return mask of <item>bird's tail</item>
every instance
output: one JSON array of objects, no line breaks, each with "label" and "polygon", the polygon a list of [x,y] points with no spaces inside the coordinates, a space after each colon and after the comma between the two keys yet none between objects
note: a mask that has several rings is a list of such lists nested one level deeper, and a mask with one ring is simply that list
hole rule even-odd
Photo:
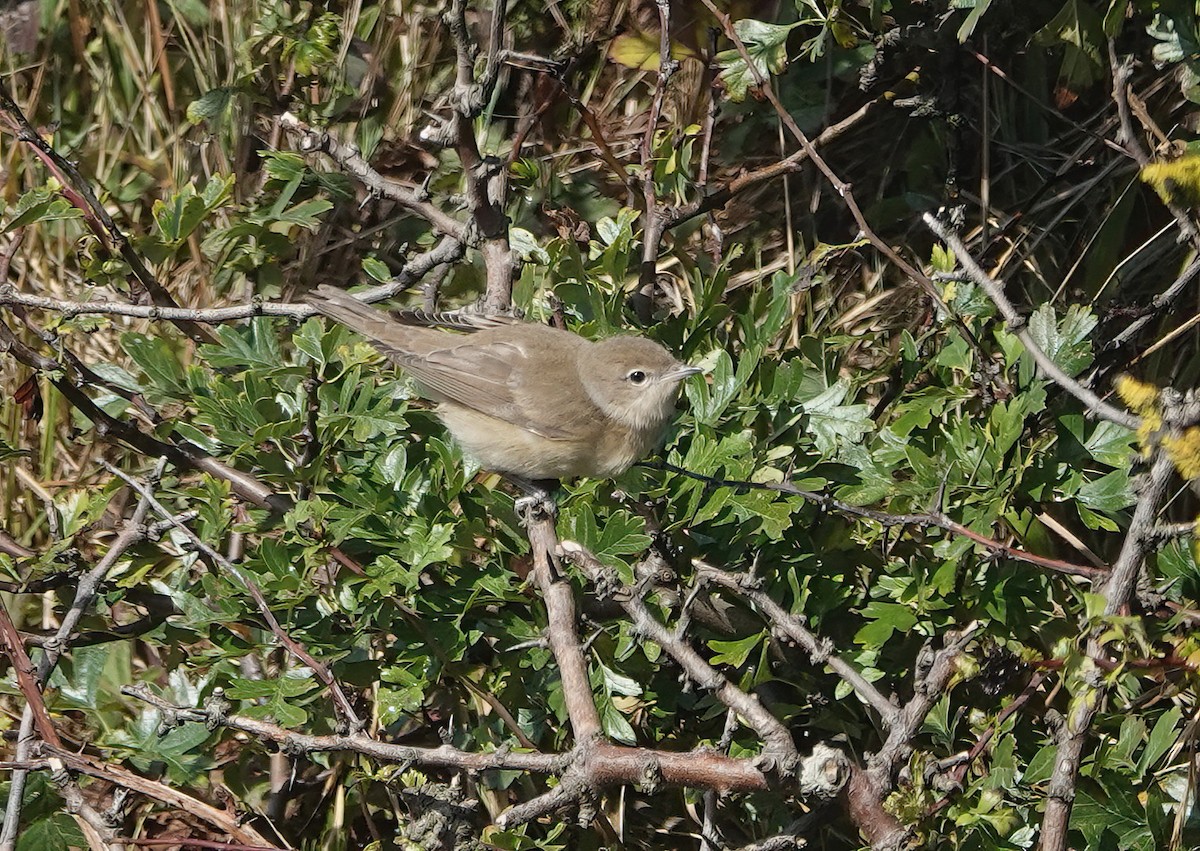
[{"label": "bird's tail", "polygon": [[469,332],[519,323],[520,319],[513,316],[476,313],[468,309],[451,311],[432,312],[417,310],[396,310],[385,314],[369,307],[346,292],[327,285],[322,285],[305,297],[306,301],[323,314],[340,322],[368,336],[378,339],[378,335],[371,330],[380,322],[415,327],[438,328]]}]

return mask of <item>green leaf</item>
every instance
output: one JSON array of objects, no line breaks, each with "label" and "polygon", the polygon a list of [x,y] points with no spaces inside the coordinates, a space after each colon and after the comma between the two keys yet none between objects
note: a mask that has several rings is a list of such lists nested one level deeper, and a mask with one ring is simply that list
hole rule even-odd
[{"label": "green leaf", "polygon": [[729,665],[740,668],[764,639],[766,634],[760,632],[741,639],[729,641],[709,640],[708,645],[715,655],[709,660],[712,665]]},{"label": "green leaf", "polygon": [[189,122],[194,125],[220,117],[224,117],[230,107],[235,90],[228,87],[220,87],[208,91],[198,99],[190,103],[186,110],[186,116]]},{"label": "green leaf", "polygon": [[602,681],[606,691],[610,695],[615,694],[625,696],[639,696],[643,694],[643,688],[632,678],[618,673],[602,663],[598,662],[597,667],[602,677]]},{"label": "green leaf", "polygon": [[1097,323],[1095,316],[1083,306],[1071,305],[1061,323],[1057,323],[1053,309],[1044,303],[1030,316],[1029,331],[1035,343],[1054,363],[1070,376],[1076,376],[1092,363],[1092,352],[1090,336]]},{"label": "green leaf", "polygon": [[632,746],[637,744],[635,731],[621,712],[608,700],[602,701],[601,716],[602,724],[605,734],[611,738],[621,743]]},{"label": "green leaf", "polygon": [[87,847],[88,843],[75,820],[65,812],[56,812],[31,822],[23,827],[17,839],[16,851],[66,851]]},{"label": "green leaf", "polygon": [[1116,512],[1133,505],[1136,499],[1128,473],[1122,469],[1117,469],[1095,480],[1086,482],[1079,488],[1078,497],[1083,504],[1095,510],[1105,512]]},{"label": "green leaf", "polygon": [[846,405],[842,404],[849,394],[850,384],[842,378],[819,395],[803,403],[803,408],[809,416],[809,430],[819,451],[825,456],[834,457],[843,445],[857,443],[874,426],[870,416],[870,409],[867,405],[857,404]]},{"label": "green leaf", "polygon": [[1147,740],[1136,767],[1137,779],[1140,780],[1147,770],[1151,769],[1158,761],[1174,744],[1179,739],[1179,734],[1176,730],[1182,716],[1181,707],[1173,706],[1161,715],[1156,722]]},{"label": "green leaf", "polygon": [[758,77],[768,80],[772,74],[780,74],[787,65],[786,41],[791,30],[801,24],[779,25],[751,19],[742,19],[734,23],[735,32],[744,44],[746,51],[753,65],[749,67],[738,49],[725,50],[717,54],[716,61],[722,69],[719,76],[731,100],[738,102],[743,101],[750,88],[757,85]]},{"label": "green leaf", "polygon": [[1034,44],[1041,47],[1062,46],[1065,52],[1059,75],[1060,82],[1073,91],[1078,91],[1097,81],[1103,73],[1102,47],[1105,43],[1103,20],[1092,5],[1081,0],[1067,0],[1054,18],[1034,35]]},{"label": "green leaf", "polygon": [[183,391],[184,383],[183,372],[177,356],[163,337],[152,337],[135,332],[128,332],[121,337],[121,345],[137,365],[141,368],[156,390],[168,396],[180,395]]},{"label": "green leaf", "polygon": [[510,227],[509,232],[510,245],[520,258],[526,262],[533,261],[546,264],[550,262],[549,254],[539,244],[535,236],[526,229],[518,227]]},{"label": "green leaf", "polygon": [[906,633],[917,624],[917,617],[907,605],[896,603],[873,601],[862,611],[862,616],[871,622],[860,628],[855,637],[855,642],[869,648],[882,647],[895,632]]},{"label": "green leaf", "polygon": [[28,191],[21,196],[8,216],[3,231],[7,233],[35,223],[61,221],[81,218],[83,213],[51,187],[42,186]]},{"label": "green leaf", "polygon": [[203,350],[209,364],[215,367],[229,367],[237,369],[274,369],[279,367],[283,361],[275,331],[270,320],[264,317],[256,317],[246,326],[241,328],[228,325],[222,326],[215,331],[220,343],[205,346]]},{"label": "green leaf", "polygon": [[1160,847],[1149,824],[1145,809],[1137,800],[1135,791],[1127,787],[1121,788],[1115,785],[1105,787],[1091,782],[1081,781],[1071,813],[1070,822],[1071,828],[1080,832],[1088,841],[1087,848],[1104,848],[1103,836],[1108,832],[1116,836],[1116,847],[1121,851],[1155,851]]},{"label": "green leaf", "polygon": [[369,256],[362,260],[362,268],[365,273],[375,280],[382,282],[387,282],[391,281],[393,277],[389,268],[386,263],[373,256]]}]

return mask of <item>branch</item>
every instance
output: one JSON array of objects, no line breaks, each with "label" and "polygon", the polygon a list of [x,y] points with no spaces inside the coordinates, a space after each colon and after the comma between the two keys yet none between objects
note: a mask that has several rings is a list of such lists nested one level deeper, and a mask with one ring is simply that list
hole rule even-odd
[{"label": "branch", "polygon": [[807,628],[803,615],[791,615],[755,585],[754,577],[746,574],[735,574],[724,571],[699,560],[694,559],[693,563],[703,581],[711,581],[753,602],[763,613],[775,630],[801,645],[810,656],[814,665],[827,665],[858,694],[861,699],[876,710],[887,728],[893,725],[900,707],[880,692],[851,664],[834,653],[828,640],[819,638]]},{"label": "branch", "polygon": [[780,120],[800,145],[805,153],[844,202],[864,237],[887,259],[921,287],[926,294],[955,324],[958,330],[981,363],[987,362],[982,347],[965,322],[946,305],[933,281],[919,269],[906,261],[870,227],[853,194],[851,185],[840,178],[817,152],[812,143],[801,130],[788,110],[783,106],[768,79],[764,77],[735,30],[730,16],[718,8],[712,0],[702,0],[703,4],[721,24],[726,36],[734,45],[743,61],[754,76],[756,86],[772,105]]},{"label": "branch", "polygon": [[[784,159],[741,174],[718,189],[689,204],[669,211],[663,224],[664,229],[669,229],[713,210],[721,208],[735,196],[754,186],[788,174],[797,173],[809,158],[808,152],[802,148]],[[862,121],[879,101],[875,100],[865,104],[852,114],[836,124],[827,127],[819,136],[812,140],[812,147],[818,150],[843,135]]]},{"label": "branch", "polygon": [[502,747],[490,753],[472,753],[446,745],[433,748],[410,746],[378,741],[360,732],[336,735],[313,735],[292,731],[267,721],[227,712],[228,704],[219,690],[200,708],[186,707],[172,703],[152,693],[146,685],[122,686],[121,692],[151,705],[161,712],[169,725],[190,721],[244,732],[264,742],[274,742],[291,756],[310,756],[317,753],[354,753],[387,763],[420,765],[425,767],[476,772],[490,770],[511,770],[553,775],[561,774],[570,762],[570,754],[550,754],[515,751]]},{"label": "branch", "polygon": [[913,750],[913,741],[933,705],[941,698],[957,668],[957,659],[978,629],[978,623],[972,622],[962,632],[946,632],[943,648],[933,653],[926,645],[917,661],[913,696],[898,713],[879,752],[868,756],[866,768],[855,771],[847,788],[845,802],[850,816],[875,851],[897,851],[906,846],[912,832],[884,807],[884,801],[895,787],[895,777],[901,766],[909,760]]},{"label": "branch", "polygon": [[[465,195],[474,225],[482,239],[479,248],[485,267],[486,283],[481,305],[486,312],[504,313],[511,309],[512,284],[516,263],[509,242],[508,232],[509,222],[505,212],[508,170],[504,163],[493,157],[484,158],[479,149],[472,120],[479,115],[490,96],[496,77],[495,73],[482,84],[475,83],[473,70],[476,47],[470,40],[465,19],[466,0],[452,0],[446,19],[456,54],[456,80],[452,97],[455,112],[452,119],[454,144],[463,169]],[[488,61],[489,69],[498,59],[497,31],[502,31],[506,4],[504,0],[497,1],[493,21],[493,38]]]},{"label": "branch", "polygon": [[202,820],[221,832],[227,834],[236,842],[271,849],[278,849],[251,826],[240,823],[237,814],[214,807],[179,790],[95,758],[56,748],[43,742],[36,746],[34,758],[45,761],[33,767],[39,769],[50,769],[50,759],[56,759],[65,765],[67,769],[98,778],[120,787],[134,791]]},{"label": "branch", "polygon": [[[1058,746],[1049,783],[1046,808],[1041,827],[1041,851],[1063,851],[1067,850],[1070,817],[1080,766],[1091,725],[1099,709],[1103,689],[1098,669],[1093,668],[1079,693],[1071,695],[1069,718],[1058,717],[1055,734]],[[1105,615],[1110,617],[1124,611],[1136,590],[1137,581],[1150,546],[1155,520],[1163,502],[1174,467],[1166,452],[1159,449],[1147,476],[1120,553],[1108,581],[1104,586]],[[1088,656],[1099,657],[1101,648],[1094,631],[1088,641]]]},{"label": "branch", "polygon": [[[55,635],[43,643],[35,679],[30,661],[6,611],[0,605],[0,624],[26,701],[19,727],[14,757],[19,761],[27,758],[33,745],[32,733],[35,726],[43,741],[61,749],[62,745],[41,695],[62,654],[69,648],[72,634],[85,610],[90,608],[103,581],[126,551],[144,538],[146,533],[143,523],[149,508],[147,499],[143,498],[106,554],[95,566],[80,577],[72,605],[63,618]],[[14,846],[19,828],[28,772],[15,770],[11,779],[3,828],[0,832],[0,849],[7,851]],[[161,474],[163,467],[161,461],[154,476],[155,482]]]},{"label": "branch", "polygon": [[[129,304],[111,301],[80,302],[52,298],[17,292],[10,284],[0,284],[0,305],[16,305],[60,313],[68,317],[93,314],[123,316],[153,320],[188,321],[213,324],[239,321],[260,316],[284,317],[300,321],[318,314],[308,303],[261,302],[218,308],[187,308]],[[388,299],[407,289],[435,267],[460,260],[464,250],[462,242],[450,236],[444,236],[435,247],[407,262],[402,270],[391,281],[355,292],[355,296],[368,304]]]},{"label": "branch", "polygon": [[825,510],[831,510],[843,515],[878,523],[885,527],[914,526],[939,528],[952,534],[967,538],[998,555],[1034,564],[1063,574],[1080,576],[1095,580],[1109,575],[1107,568],[1076,564],[1034,554],[986,537],[953,520],[941,512],[895,514],[857,506],[840,500],[826,493],[803,490],[789,482],[769,483],[723,479],[693,472],[665,461],[643,462],[643,466],[664,470],[698,480],[714,487],[728,487],[741,490],[765,490],[797,496]]},{"label": "branch", "polygon": [[999,310],[1011,332],[1017,336],[1043,373],[1056,384],[1082,403],[1088,414],[1136,431],[1141,424],[1141,418],[1109,404],[1093,391],[1085,387],[1058,367],[1033,339],[1026,325],[1026,320],[1011,303],[1000,284],[989,276],[976,262],[959,238],[932,215],[927,213],[922,216],[925,223],[954,253],[963,270],[970,279],[984,290]]},{"label": "branch", "polygon": [[[619,603],[630,618],[637,631],[657,644],[680,665],[689,678],[712,693],[722,704],[738,713],[762,738],[767,747],[761,757],[766,765],[777,763],[778,770],[785,775],[792,773],[799,760],[790,731],[762,705],[757,696],[743,691],[722,675],[706,661],[685,641],[669,630],[652,615],[639,594],[634,589],[623,589]],[[599,587],[602,593],[611,593],[618,581],[612,571],[576,542],[563,540],[561,547],[566,558],[582,570],[591,582]]]},{"label": "branch", "polygon": [[655,133],[659,122],[665,94],[671,78],[678,69],[679,63],[670,56],[670,0],[656,0],[659,23],[659,67],[647,121],[641,143],[642,192],[644,213],[640,281],[640,293],[644,297],[637,302],[645,308],[641,311],[644,322],[649,319],[656,277],[660,243],[665,228],[663,212],[657,200],[654,176],[655,166],[653,153]]},{"label": "branch", "polygon": [[356,146],[341,143],[327,132],[314,129],[289,111],[279,117],[280,126],[297,137],[297,149],[303,153],[317,151],[328,155],[344,171],[354,177],[375,195],[389,199],[405,209],[425,219],[439,232],[464,243],[468,241],[468,227],[429,202],[424,192],[419,188],[405,186],[397,181],[384,177],[365,160]]},{"label": "branch", "polygon": [[553,518],[549,513],[535,509],[529,512],[527,527],[534,567],[532,573],[547,609],[547,639],[560,671],[565,704],[576,743],[582,743],[602,735],[602,726],[592,693],[587,664],[577,630],[574,593],[570,583],[552,563],[559,546]]},{"label": "branch", "polygon": [[81,388],[66,377],[64,366],[52,358],[44,356],[22,343],[4,323],[0,321],[0,352],[10,352],[20,362],[49,377],[52,384],[81,414],[92,422],[100,436],[122,442],[144,455],[153,458],[165,457],[177,467],[200,470],[230,483],[239,496],[264,508],[282,513],[292,504],[287,497],[277,494],[268,486],[255,477],[231,467],[190,442],[176,436],[174,443],[167,443],[143,432],[129,421],[112,416],[94,402]]},{"label": "branch", "polygon": [[[664,784],[716,790],[721,794],[769,789],[767,777],[748,759],[737,759],[703,749],[681,753],[619,746],[593,739],[561,754],[514,751],[505,746],[489,753],[473,753],[445,745],[434,748],[410,746],[378,741],[360,732],[346,735],[310,735],[289,730],[267,721],[227,712],[228,705],[221,694],[214,694],[202,708],[179,706],[154,695],[145,685],[123,687],[121,692],[156,707],[169,723],[192,721],[235,730],[278,745],[288,754],[354,753],[386,763],[419,765],[440,770],[477,772],[506,769],[561,777],[571,770],[585,777],[591,789],[631,784],[644,784],[649,775],[656,775]],[[827,769],[834,749],[815,750],[808,764],[811,769]]]},{"label": "branch", "polygon": [[[164,307],[179,307],[174,298],[150,271],[124,234],[95,195],[87,181],[83,179],[74,166],[40,135],[2,84],[0,84],[0,112],[8,121],[18,140],[27,144],[58,180],[67,199],[83,213],[85,222],[105,247],[114,247],[129,266],[135,278],[142,286],[155,304]],[[182,331],[197,342],[216,342],[209,329],[188,321],[181,320],[176,323]]]}]

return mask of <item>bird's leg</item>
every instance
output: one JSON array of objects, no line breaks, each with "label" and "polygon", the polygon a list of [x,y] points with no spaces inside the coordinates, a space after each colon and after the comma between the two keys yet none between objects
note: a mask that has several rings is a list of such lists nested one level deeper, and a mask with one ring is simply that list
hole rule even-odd
[{"label": "bird's leg", "polygon": [[532,480],[507,473],[506,478],[526,494],[515,501],[514,507],[519,517],[527,524],[540,514],[552,519],[557,517],[557,507],[550,490],[554,484],[553,480]]}]

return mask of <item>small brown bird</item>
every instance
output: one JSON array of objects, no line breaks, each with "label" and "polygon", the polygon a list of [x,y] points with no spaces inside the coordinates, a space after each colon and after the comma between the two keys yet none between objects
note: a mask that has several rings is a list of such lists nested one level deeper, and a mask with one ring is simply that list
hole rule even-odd
[{"label": "small brown bird", "polygon": [[437,403],[437,414],[462,448],[486,469],[529,480],[559,479],[580,476],[610,477],[618,475],[655,448],[671,418],[683,379],[702,370],[679,362],[659,344],[641,337],[619,336],[595,342],[570,332],[532,323],[495,324],[466,334],[408,324],[371,308],[342,291],[324,285],[306,298],[317,310],[365,336],[416,380],[424,396]]}]

